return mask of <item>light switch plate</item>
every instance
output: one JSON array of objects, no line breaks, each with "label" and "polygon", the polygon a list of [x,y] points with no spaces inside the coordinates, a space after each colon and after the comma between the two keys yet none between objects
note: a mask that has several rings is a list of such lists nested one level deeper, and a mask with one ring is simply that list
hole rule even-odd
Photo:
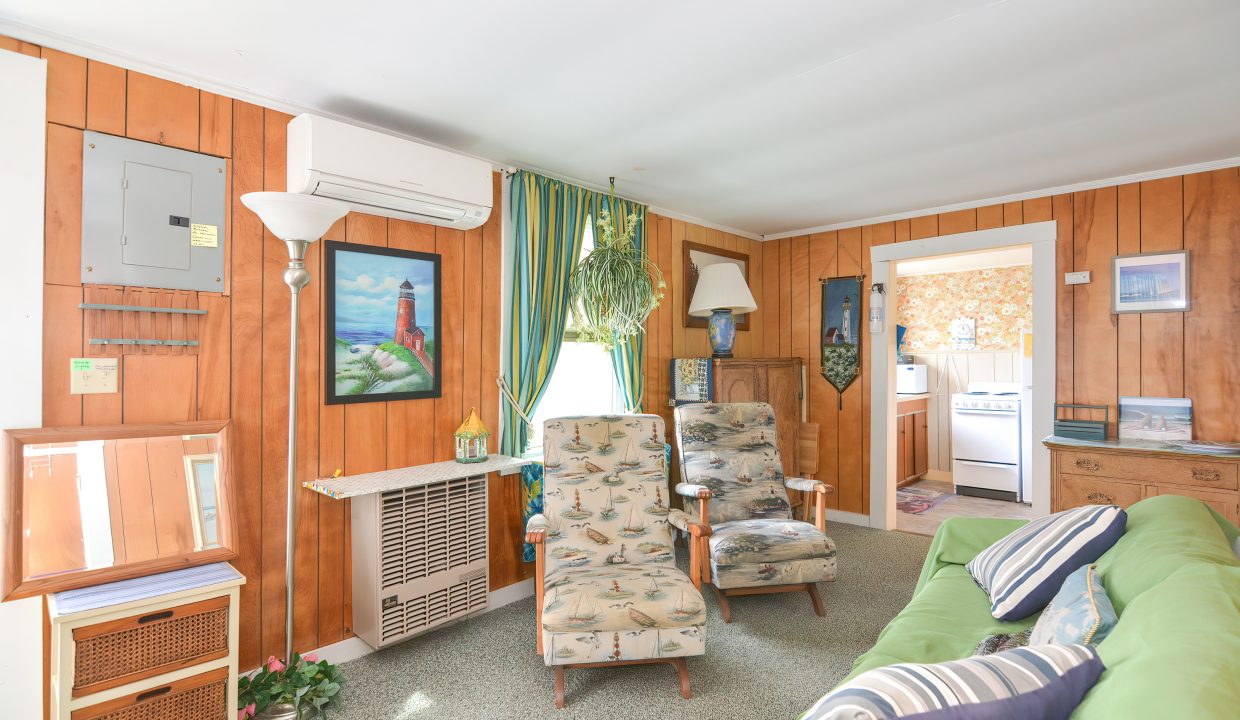
[{"label": "light switch plate", "polygon": [[118,392],[119,358],[70,358],[70,394],[91,394],[114,393]]},{"label": "light switch plate", "polygon": [[1076,272],[1069,272],[1064,274],[1064,284],[1067,285],[1090,284],[1091,280],[1091,271],[1080,271]]}]

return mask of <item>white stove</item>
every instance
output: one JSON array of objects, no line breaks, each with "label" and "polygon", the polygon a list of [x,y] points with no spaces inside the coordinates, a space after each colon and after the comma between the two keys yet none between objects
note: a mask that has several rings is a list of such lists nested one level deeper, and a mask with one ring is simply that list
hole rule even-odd
[{"label": "white stove", "polygon": [[969,392],[952,394],[952,439],[953,479],[957,493],[1020,502],[1021,498],[1021,402],[1020,385],[1016,383],[969,384]]}]

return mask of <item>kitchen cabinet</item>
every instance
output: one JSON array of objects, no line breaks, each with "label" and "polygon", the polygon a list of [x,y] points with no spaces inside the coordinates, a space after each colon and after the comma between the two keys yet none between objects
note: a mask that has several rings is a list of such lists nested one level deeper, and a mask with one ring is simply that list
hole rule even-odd
[{"label": "kitchen cabinet", "polygon": [[921,396],[897,400],[896,426],[897,432],[896,471],[897,487],[902,487],[922,479],[928,470],[928,398]]}]

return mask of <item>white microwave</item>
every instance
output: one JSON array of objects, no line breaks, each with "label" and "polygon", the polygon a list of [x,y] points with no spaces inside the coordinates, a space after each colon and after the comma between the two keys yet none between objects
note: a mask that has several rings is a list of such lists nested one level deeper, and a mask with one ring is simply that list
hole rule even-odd
[{"label": "white microwave", "polygon": [[926,393],[928,388],[927,373],[927,366],[923,364],[896,365],[896,393],[901,394],[915,394]]}]

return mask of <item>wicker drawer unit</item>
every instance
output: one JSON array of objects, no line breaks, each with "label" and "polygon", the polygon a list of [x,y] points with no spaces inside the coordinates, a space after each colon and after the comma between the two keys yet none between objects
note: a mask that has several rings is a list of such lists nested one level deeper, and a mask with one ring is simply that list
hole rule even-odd
[{"label": "wicker drawer unit", "polygon": [[1052,486],[1052,512],[1089,504],[1114,504],[1126,507],[1144,498],[1162,494],[1177,494],[1200,499],[1233,522],[1240,522],[1240,457],[1210,455],[1172,450],[1158,443],[1137,441],[1089,441],[1051,436],[1043,441],[1052,452],[1053,481]]},{"label": "wicker drawer unit", "polygon": [[58,720],[217,720],[235,717],[239,586],[245,581],[230,565],[218,563],[49,596],[51,627],[51,718]]},{"label": "wicker drawer unit", "polygon": [[223,667],[142,691],[133,693],[70,712],[72,720],[215,720],[227,717],[230,677],[228,668]]}]

